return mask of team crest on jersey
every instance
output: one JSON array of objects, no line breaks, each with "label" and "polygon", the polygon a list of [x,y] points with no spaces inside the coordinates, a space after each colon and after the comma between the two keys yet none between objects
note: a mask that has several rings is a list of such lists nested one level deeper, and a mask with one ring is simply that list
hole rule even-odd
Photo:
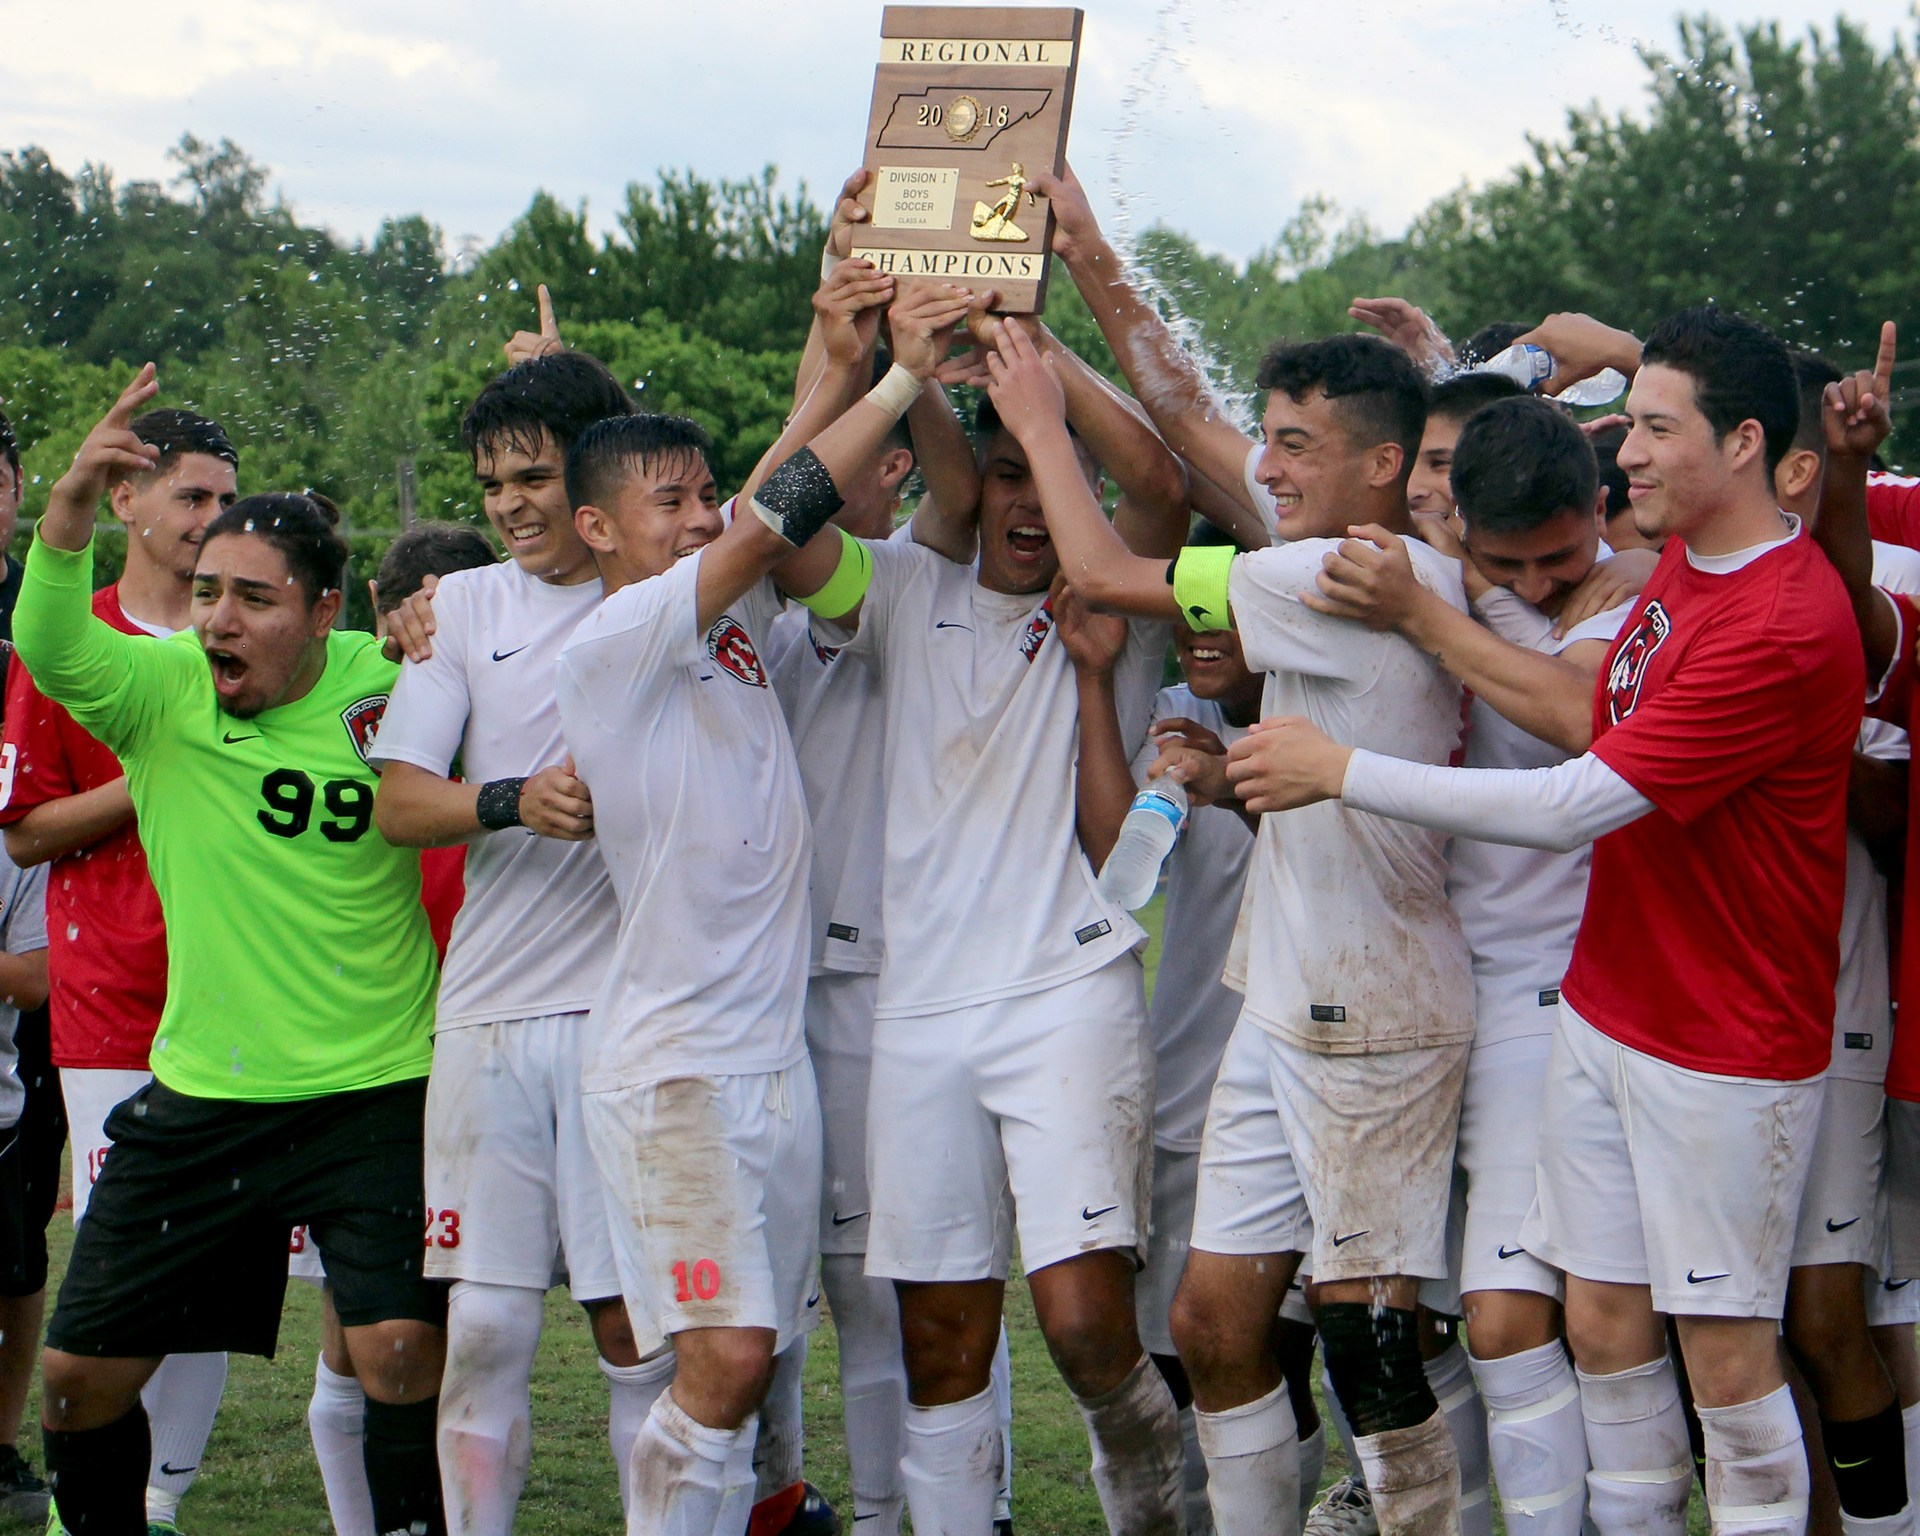
[{"label": "team crest on jersey", "polygon": [[762,688],[768,687],[766,675],[756,650],[745,629],[730,616],[723,615],[710,630],[706,638],[706,647],[710,655],[720,666],[745,683]]},{"label": "team crest on jersey", "polygon": [[341,719],[354,746],[363,761],[367,760],[389,697],[386,693],[364,697],[341,711]]},{"label": "team crest on jersey", "polygon": [[1608,675],[1608,706],[1610,723],[1617,725],[1631,714],[1637,706],[1642,688],[1653,657],[1671,632],[1671,619],[1661,603],[1656,599],[1648,602],[1635,625],[1616,650]]},{"label": "team crest on jersey", "polygon": [[816,658],[823,667],[832,665],[837,659],[842,648],[825,646],[817,639],[810,635],[809,639]]},{"label": "team crest on jersey", "polygon": [[1035,613],[1023,632],[1020,643],[1020,650],[1024,659],[1031,663],[1054,627],[1054,617],[1050,595]]}]

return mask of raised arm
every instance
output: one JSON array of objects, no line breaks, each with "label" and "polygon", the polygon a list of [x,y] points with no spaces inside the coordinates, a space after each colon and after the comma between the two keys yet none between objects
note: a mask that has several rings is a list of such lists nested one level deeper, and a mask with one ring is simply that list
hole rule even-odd
[{"label": "raised arm", "polygon": [[1866,486],[1872,455],[1890,432],[1891,374],[1896,353],[1896,328],[1891,321],[1883,325],[1875,368],[1828,386],[1825,398],[1827,461],[1814,537],[1844,581],[1861,635],[1870,687],[1885,676],[1899,638],[1898,616],[1890,600],[1872,585],[1872,545],[1867,516]]},{"label": "raised arm", "polygon": [[1143,617],[1177,617],[1168,557],[1149,558],[1134,554],[1108,520],[1086,482],[1067,429],[1065,397],[1054,360],[1043,357],[1019,326],[1003,326],[988,360],[992,379],[990,394],[1001,421],[1026,451],[1064,577],[1082,597],[1100,609]]},{"label": "raised arm", "polygon": [[1127,642],[1126,620],[1094,613],[1070,587],[1057,583],[1052,598],[1056,629],[1074,667],[1079,717],[1078,748],[1076,763],[1076,822],[1080,844],[1090,863],[1098,871],[1110,853],[1135,795],[1135,786],[1119,720],[1112,672]]},{"label": "raised arm", "polygon": [[1528,649],[1500,637],[1417,580],[1403,540],[1382,527],[1361,527],[1326,558],[1317,593],[1304,594],[1304,604],[1328,615],[1356,619],[1375,629],[1397,631],[1519,728],[1572,754],[1582,753],[1590,744],[1593,683],[1607,648],[1597,642],[1582,642],[1557,657]]},{"label": "raised arm", "polygon": [[1054,253],[1061,257],[1134,392],[1168,446],[1230,494],[1244,500],[1243,469],[1251,442],[1228,418],[1201,368],[1179,343],[1158,312],[1133,283],[1119,257],[1100,231],[1082,188],[1070,168],[1059,178],[1044,173],[1030,178],[1029,189],[1050,199],[1056,223]]}]

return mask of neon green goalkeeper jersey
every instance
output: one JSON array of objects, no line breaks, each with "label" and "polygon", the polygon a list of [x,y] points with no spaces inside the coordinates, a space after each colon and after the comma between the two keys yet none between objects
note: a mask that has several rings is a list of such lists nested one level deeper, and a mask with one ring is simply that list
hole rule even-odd
[{"label": "neon green goalkeeper jersey", "polygon": [[387,844],[372,824],[376,776],[364,757],[397,672],[370,634],[330,634],[324,673],[306,697],[245,719],[221,712],[204,652],[191,630],[163,642],[121,634],[90,613],[92,551],[60,551],[35,539],[14,616],[14,643],[37,685],[121,758],[166,924],[169,990],[149,1061],[157,1079],[179,1093],[227,1100],[290,1101],[422,1077],[428,1073],[437,967],[420,895],[419,853]]}]

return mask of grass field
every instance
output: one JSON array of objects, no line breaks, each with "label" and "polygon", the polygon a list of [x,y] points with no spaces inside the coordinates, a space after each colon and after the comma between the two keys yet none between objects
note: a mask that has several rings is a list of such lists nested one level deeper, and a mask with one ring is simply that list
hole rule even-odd
[{"label": "grass field", "polygon": [[[187,1536],[326,1536],[331,1528],[305,1422],[319,1338],[319,1293],[305,1284],[291,1283],[276,1360],[234,1356],[225,1401],[200,1475],[181,1512]],[[605,1437],[606,1392],[582,1313],[558,1290],[548,1299],[547,1322],[533,1381],[533,1464],[516,1528],[524,1536],[569,1536],[622,1529],[616,1481]],[[1015,1520],[1019,1536],[1092,1536],[1105,1528],[1087,1473],[1088,1450],[1081,1421],[1048,1356],[1023,1285],[1009,1287],[1007,1315],[1014,1374]],[[829,1320],[813,1335],[806,1375],[807,1474],[849,1516],[834,1332]],[[62,1215],[50,1231],[54,1286],[64,1270],[72,1232]],[[1158,952],[1161,908],[1157,899],[1141,916],[1153,940],[1147,956],[1150,983]],[[37,1396],[28,1407],[26,1445],[38,1466]],[[1336,1440],[1330,1447],[1325,1483],[1344,1474],[1344,1459]],[[1697,1493],[1689,1529],[1698,1536],[1707,1529]]]}]

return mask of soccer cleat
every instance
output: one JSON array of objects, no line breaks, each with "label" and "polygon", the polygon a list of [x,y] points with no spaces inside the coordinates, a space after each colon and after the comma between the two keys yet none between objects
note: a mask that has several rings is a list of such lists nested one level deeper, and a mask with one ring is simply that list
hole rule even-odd
[{"label": "soccer cleat", "polygon": [[13,1444],[0,1446],[0,1516],[25,1521],[37,1521],[50,1516],[51,1491]]},{"label": "soccer cleat", "polygon": [[57,1509],[49,1503],[48,1520],[45,1530],[45,1536],[68,1536],[67,1530],[61,1521]]},{"label": "soccer cleat", "polygon": [[160,1519],[149,1519],[146,1529],[147,1536],[180,1536],[179,1528],[173,1521]]},{"label": "soccer cleat", "polygon": [[1378,1536],[1379,1528],[1368,1488],[1348,1477],[1332,1485],[1309,1513],[1303,1531],[1303,1536]]},{"label": "soccer cleat", "polygon": [[995,1520],[993,1528],[993,1536],[1014,1536],[1014,1529],[1011,1517],[1007,1517]]},{"label": "soccer cleat", "polygon": [[800,1503],[789,1521],[782,1529],[780,1536],[840,1536],[842,1525],[837,1512],[822,1492],[809,1482],[804,1484],[804,1492]]}]

